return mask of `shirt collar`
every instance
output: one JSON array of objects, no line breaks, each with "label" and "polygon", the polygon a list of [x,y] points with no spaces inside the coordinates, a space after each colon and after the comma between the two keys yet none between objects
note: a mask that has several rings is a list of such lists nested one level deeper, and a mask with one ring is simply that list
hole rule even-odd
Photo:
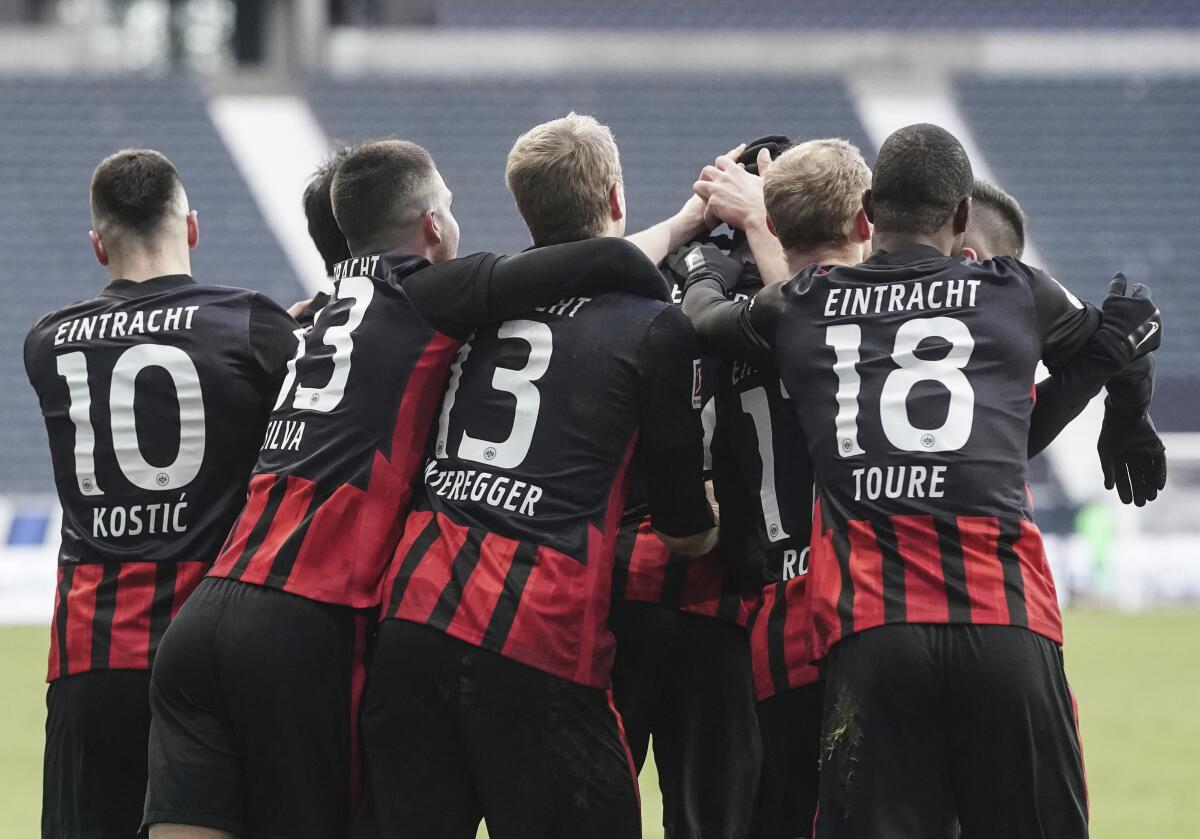
[{"label": "shirt collar", "polygon": [[934,259],[943,260],[950,258],[935,247],[923,244],[913,243],[904,246],[892,251],[886,251],[881,249],[874,251],[866,261],[869,265],[892,266],[908,265]]},{"label": "shirt collar", "polygon": [[142,281],[133,281],[125,279],[114,279],[101,291],[100,295],[127,299],[159,293],[196,284],[193,278],[186,274],[173,274],[160,276]]},{"label": "shirt collar", "polygon": [[425,258],[399,249],[387,252],[369,254],[345,260],[334,267],[334,281],[350,276],[368,276],[378,279],[385,279],[394,273],[404,276],[430,264]]}]

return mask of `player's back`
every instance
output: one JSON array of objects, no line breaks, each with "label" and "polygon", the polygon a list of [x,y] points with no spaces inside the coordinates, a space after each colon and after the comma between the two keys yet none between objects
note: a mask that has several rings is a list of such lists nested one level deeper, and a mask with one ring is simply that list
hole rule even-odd
[{"label": "player's back", "polygon": [[403,279],[429,265],[422,257],[393,253],[353,258],[335,266],[335,295],[317,316],[292,362],[273,409],[252,479],[246,507],[213,570],[212,575],[275,588],[320,601],[365,609],[377,604],[379,579],[395,545],[424,449],[423,433],[436,407],[445,373],[460,342],[436,331],[417,310],[402,286]]},{"label": "player's back", "polygon": [[[625,479],[657,383],[646,373],[662,364],[654,333],[688,326],[679,310],[661,302],[619,293],[567,299],[497,326],[478,330],[456,359],[436,430],[432,456],[425,470],[426,489],[397,552],[386,599],[388,616],[419,622],[579,683],[605,685],[613,654],[606,626],[616,532],[623,508]],[[694,354],[694,340],[683,351]]]},{"label": "player's back", "polygon": [[947,257],[930,248],[916,247],[890,254],[878,253],[860,267],[807,270],[778,292],[788,301],[776,331],[776,355],[808,440],[818,481],[820,543],[812,549],[831,553],[838,561],[815,576],[815,616],[821,649],[849,632],[891,622],[1014,623],[1061,641],[1061,627],[1052,582],[1025,484],[1027,443],[1036,363],[1043,357],[1052,368],[1075,353],[1095,328],[1094,310],[1082,306],[1046,274],[1006,258],[980,264]]},{"label": "player's back", "polygon": [[45,416],[63,519],[58,591],[51,657],[50,678],[93,669],[146,667],[170,618],[213,561],[241,505],[270,405],[294,342],[291,318],[270,300],[247,290],[198,285],[180,274],[140,282],[114,281],[98,297],[68,306],[37,321],[25,342],[26,367]]}]

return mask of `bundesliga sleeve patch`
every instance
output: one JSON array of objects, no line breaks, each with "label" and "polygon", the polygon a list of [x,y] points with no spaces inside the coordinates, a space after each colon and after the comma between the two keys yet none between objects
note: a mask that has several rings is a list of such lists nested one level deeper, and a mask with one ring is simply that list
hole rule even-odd
[{"label": "bundesliga sleeve patch", "polygon": [[701,359],[693,359],[692,405],[693,409],[699,410],[702,406],[702,363]]}]

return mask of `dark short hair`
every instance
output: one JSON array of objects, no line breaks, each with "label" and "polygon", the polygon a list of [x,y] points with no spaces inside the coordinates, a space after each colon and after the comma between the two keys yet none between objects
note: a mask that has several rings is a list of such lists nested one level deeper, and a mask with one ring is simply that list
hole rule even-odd
[{"label": "dark short hair", "polygon": [[432,157],[423,147],[408,141],[389,139],[364,144],[347,155],[338,166],[332,182],[331,197],[334,216],[352,251],[391,235],[396,229],[405,229],[414,224],[428,207],[432,194],[436,169]]},{"label": "dark short hair", "polygon": [[353,151],[352,147],[344,146],[337,149],[311,176],[304,189],[303,204],[309,234],[324,262],[327,274],[332,274],[334,265],[350,258],[351,254],[344,235],[339,227],[333,212],[331,189],[335,175],[340,164]]},{"label": "dark short hair", "polygon": [[125,149],[105,158],[93,171],[90,187],[90,202],[95,224],[99,231],[111,237],[130,236],[143,239],[153,236],[159,229],[178,196],[182,183],[176,168],[165,155],[153,149]]},{"label": "dark short hair", "polygon": [[930,124],[915,124],[897,130],[886,139],[881,147],[874,167],[871,187],[874,205],[874,223],[881,231],[924,234],[934,234],[955,211],[960,202],[971,194],[974,182],[970,160],[960,142],[944,128]]},{"label": "dark short hair", "polygon": [[973,204],[969,232],[977,230],[987,240],[995,256],[1010,256],[1018,259],[1022,258],[1025,245],[1025,234],[1026,216],[1015,198],[997,186],[982,180],[976,180],[972,192]]}]

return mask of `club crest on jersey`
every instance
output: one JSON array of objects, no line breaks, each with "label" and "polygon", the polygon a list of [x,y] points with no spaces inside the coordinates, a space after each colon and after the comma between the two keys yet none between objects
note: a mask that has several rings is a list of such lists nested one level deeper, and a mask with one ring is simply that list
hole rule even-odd
[{"label": "club crest on jersey", "polygon": [[692,405],[693,409],[699,410],[702,406],[702,364],[701,359],[693,359]]}]

